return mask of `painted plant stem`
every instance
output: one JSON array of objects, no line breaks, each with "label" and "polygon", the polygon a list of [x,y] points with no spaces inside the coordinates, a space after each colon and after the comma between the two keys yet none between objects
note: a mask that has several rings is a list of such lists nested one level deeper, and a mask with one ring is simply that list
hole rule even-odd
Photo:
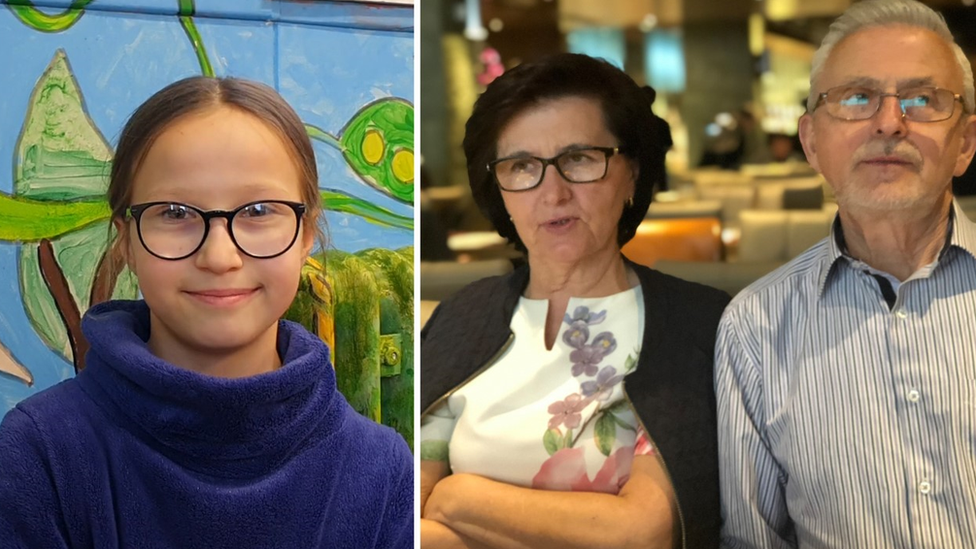
[{"label": "painted plant stem", "polygon": [[214,77],[215,74],[202,41],[200,34],[196,27],[192,17],[180,14],[179,19],[192,45],[204,76]]},{"label": "painted plant stem", "polygon": [[7,6],[11,11],[21,22],[37,31],[53,33],[63,31],[75,24],[84,13],[83,8],[93,0],[76,0],[64,11],[56,15],[49,15],[39,10],[28,0],[10,0]]},{"label": "painted plant stem", "polygon": [[68,285],[67,280],[56,258],[52,243],[46,239],[39,241],[38,252],[39,264],[42,276],[55,302],[59,314],[66,328],[74,362],[74,366],[76,374],[82,371],[85,366],[85,356],[89,347],[87,340],[83,336],[81,328],[81,313]]},{"label": "painted plant stem", "polygon": [[321,142],[331,146],[341,151],[344,150],[338,138],[319,128],[313,125],[305,123],[306,131],[310,138]]},{"label": "painted plant stem", "polygon": [[362,217],[369,222],[382,226],[409,230],[413,230],[413,218],[400,215],[361,199],[334,191],[323,190],[320,194],[323,202],[323,206],[326,210],[356,215]]}]

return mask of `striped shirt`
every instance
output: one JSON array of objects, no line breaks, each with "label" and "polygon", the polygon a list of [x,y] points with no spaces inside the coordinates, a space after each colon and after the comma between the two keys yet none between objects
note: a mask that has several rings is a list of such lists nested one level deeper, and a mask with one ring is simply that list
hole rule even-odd
[{"label": "striped shirt", "polygon": [[947,244],[937,260],[896,287],[890,307],[877,274],[844,254],[838,243],[840,224],[835,222],[832,235],[737,295],[724,314],[718,333],[715,366],[723,516],[723,547],[735,548],[940,549],[976,548],[976,227],[954,203]]}]

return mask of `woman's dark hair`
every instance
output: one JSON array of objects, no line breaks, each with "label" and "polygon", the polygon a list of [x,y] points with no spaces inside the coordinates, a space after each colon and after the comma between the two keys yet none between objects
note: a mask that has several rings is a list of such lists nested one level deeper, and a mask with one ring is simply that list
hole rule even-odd
[{"label": "woman's dark hair", "polygon": [[665,154],[672,144],[668,124],[651,112],[654,91],[647,86],[644,91],[626,74],[606,61],[579,54],[562,53],[545,58],[537,62],[522,64],[494,80],[476,102],[466,126],[463,148],[466,155],[468,176],[474,200],[499,233],[521,249],[526,250],[504,206],[500,190],[485,166],[497,157],[497,141],[502,130],[517,114],[551,100],[569,97],[591,98],[599,102],[607,129],[616,137],[625,156],[636,161],[639,167],[632,204],[625,206],[618,224],[618,244],[622,246],[633,237],[650,204],[655,187],[664,183],[666,175],[664,164]]}]

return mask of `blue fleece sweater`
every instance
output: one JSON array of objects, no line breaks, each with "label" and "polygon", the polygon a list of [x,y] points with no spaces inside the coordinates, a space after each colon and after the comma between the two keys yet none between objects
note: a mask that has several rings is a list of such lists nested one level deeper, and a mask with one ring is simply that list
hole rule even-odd
[{"label": "blue fleece sweater", "polygon": [[84,372],[18,404],[0,423],[0,547],[59,548],[325,548],[405,548],[413,546],[413,469],[410,451],[400,435],[355,413],[337,390],[327,346],[297,324],[280,321],[277,347],[284,367],[273,372],[243,379],[214,378],[176,367],[155,357],[147,347],[150,314],[144,302],[108,302],[90,309],[82,325],[91,347]]}]

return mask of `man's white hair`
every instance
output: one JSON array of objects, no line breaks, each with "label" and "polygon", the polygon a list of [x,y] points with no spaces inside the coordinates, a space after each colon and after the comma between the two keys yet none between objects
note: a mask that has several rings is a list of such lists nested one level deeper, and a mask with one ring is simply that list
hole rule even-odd
[{"label": "man's white hair", "polygon": [[840,41],[860,30],[871,27],[902,25],[926,29],[934,32],[951,47],[963,77],[963,104],[967,113],[973,113],[976,108],[974,97],[974,83],[972,67],[968,59],[960,47],[955,41],[942,15],[914,0],[865,0],[854,4],[832,23],[827,34],[813,57],[810,81],[811,87],[811,94],[807,101],[808,112],[812,111],[818,100],[815,84],[824,69],[824,65],[832,50]]}]

